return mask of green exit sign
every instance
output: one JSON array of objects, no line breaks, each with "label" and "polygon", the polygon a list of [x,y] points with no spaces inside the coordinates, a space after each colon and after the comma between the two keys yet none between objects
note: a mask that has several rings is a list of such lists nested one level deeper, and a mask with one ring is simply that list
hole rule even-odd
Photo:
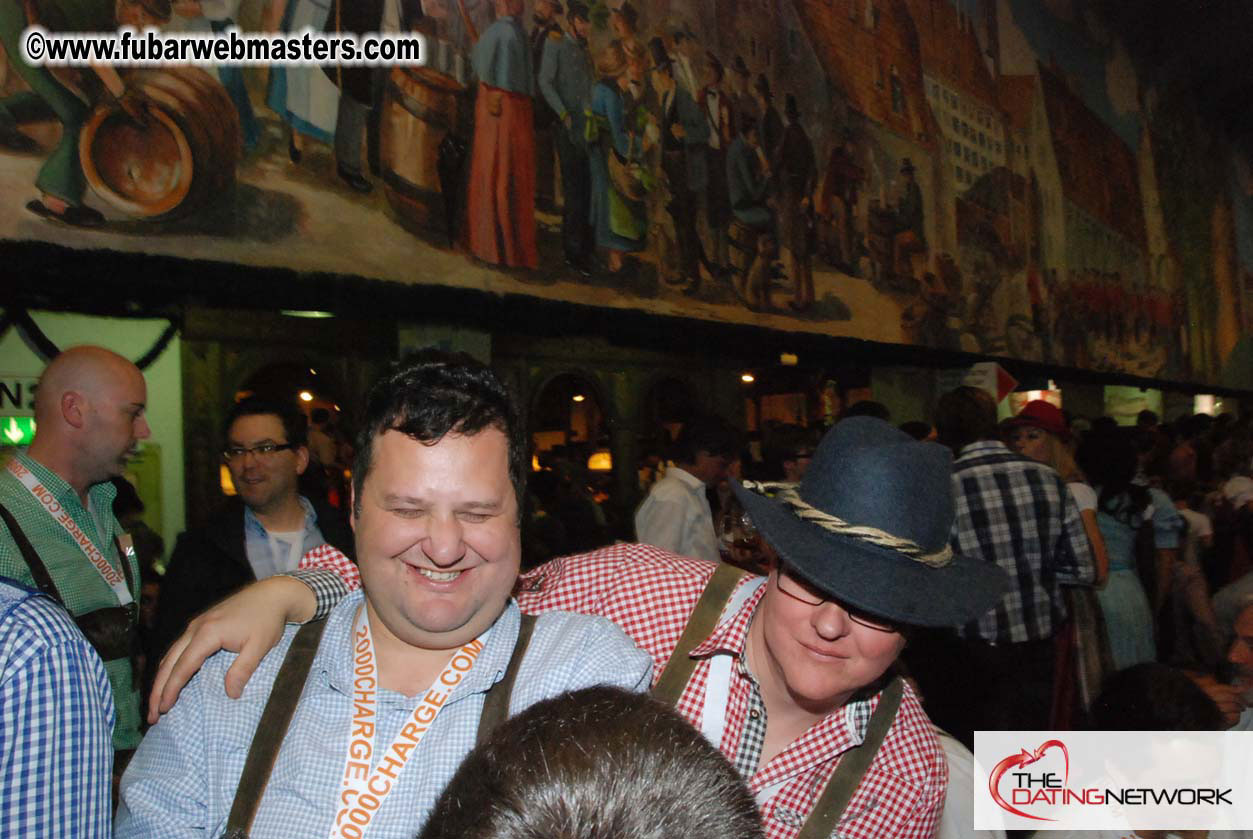
[{"label": "green exit sign", "polygon": [[34,437],[36,429],[35,420],[31,417],[0,417],[0,446],[25,446],[30,444]]}]

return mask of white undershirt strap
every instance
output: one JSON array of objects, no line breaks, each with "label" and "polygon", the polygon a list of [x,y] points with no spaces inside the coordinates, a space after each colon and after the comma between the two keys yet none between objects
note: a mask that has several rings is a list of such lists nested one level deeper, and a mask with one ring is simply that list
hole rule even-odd
[{"label": "white undershirt strap", "polygon": [[[711,657],[701,721],[701,731],[709,742],[716,748],[720,748],[725,728],[727,704],[729,697],[733,663],[736,657],[731,653],[718,653]],[[728,600],[719,620],[719,625],[736,614],[748,599],[766,581],[765,577],[752,580],[740,586]]]}]

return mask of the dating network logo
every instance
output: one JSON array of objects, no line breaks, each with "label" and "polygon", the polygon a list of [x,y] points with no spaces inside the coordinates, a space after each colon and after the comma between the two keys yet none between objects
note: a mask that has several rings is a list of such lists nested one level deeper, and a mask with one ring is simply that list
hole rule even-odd
[{"label": "the dating network logo", "polygon": [[1146,784],[1140,785],[1125,784],[1070,787],[1070,753],[1065,743],[1057,738],[1043,741],[1034,751],[1023,748],[998,762],[989,776],[989,791],[994,802],[1005,811],[1023,818],[1044,821],[1059,820],[1020,809],[1025,807],[1044,808],[1055,814],[1068,807],[1155,806],[1211,807],[1232,804],[1230,788]]},{"label": "the dating network logo", "polygon": [[1245,793],[1253,776],[1253,733],[1173,731],[1097,732],[1016,731],[1012,732],[976,732],[975,766],[978,789],[987,789],[975,795],[975,827],[981,829],[1042,827],[1039,822],[1048,822],[1051,830],[1126,830],[1130,827],[1154,828],[1163,824],[1190,829],[1253,828],[1253,794]]}]

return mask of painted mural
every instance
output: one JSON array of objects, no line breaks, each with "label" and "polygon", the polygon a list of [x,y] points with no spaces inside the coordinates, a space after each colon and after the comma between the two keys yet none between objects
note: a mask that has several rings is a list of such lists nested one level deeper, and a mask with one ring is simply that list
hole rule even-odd
[{"label": "painted mural", "polygon": [[[970,351],[1149,376],[1214,382],[1249,331],[1253,285],[1253,172],[1197,120],[1185,96],[1135,63],[1120,41],[1068,0],[595,0],[115,0],[101,0],[98,18],[191,30],[418,30],[427,36],[428,62],[421,68],[218,67],[124,70],[119,81],[92,72],[50,73],[16,65],[11,57],[25,18],[0,21],[0,96],[0,237],[359,275],[412,284],[441,284],[786,329]],[[40,0],[17,5],[50,29],[93,4]]]}]

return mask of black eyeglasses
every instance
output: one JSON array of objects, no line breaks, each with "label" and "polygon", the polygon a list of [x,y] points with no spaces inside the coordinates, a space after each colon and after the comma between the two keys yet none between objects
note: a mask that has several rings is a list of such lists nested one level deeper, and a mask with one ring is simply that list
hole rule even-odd
[{"label": "black eyeglasses", "polygon": [[280,451],[287,450],[293,450],[297,448],[296,444],[290,443],[281,443],[265,442],[252,447],[231,446],[223,450],[222,455],[224,461],[229,462],[235,460],[243,459],[246,455],[251,454],[260,458],[267,458]]},{"label": "black eyeglasses", "polygon": [[776,576],[776,586],[780,592],[794,599],[811,606],[819,606],[828,602],[836,603],[854,623],[881,632],[894,632],[898,631],[896,626],[889,622],[845,604],[820,592],[810,584],[791,575],[785,566],[780,566]]}]

